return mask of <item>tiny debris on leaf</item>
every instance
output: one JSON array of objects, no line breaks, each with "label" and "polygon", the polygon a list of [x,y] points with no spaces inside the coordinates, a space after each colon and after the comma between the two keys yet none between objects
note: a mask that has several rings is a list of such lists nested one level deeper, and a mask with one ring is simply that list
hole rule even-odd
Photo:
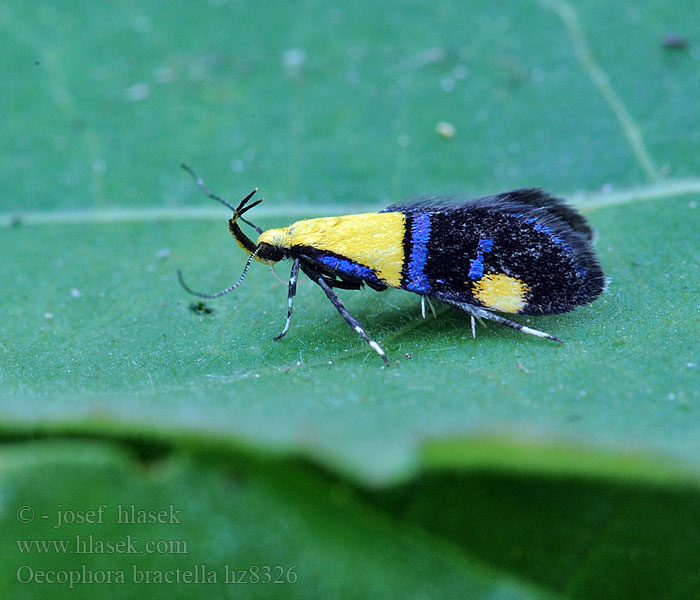
[{"label": "tiny debris on leaf", "polygon": [[454,125],[448,122],[444,121],[439,121],[435,127],[435,131],[442,137],[446,139],[450,139],[454,137],[456,133],[456,129]]},{"label": "tiny debris on leaf", "polygon": [[517,368],[522,371],[526,374],[531,374],[532,372],[531,370],[524,366],[522,362],[518,360],[519,361],[516,361]]},{"label": "tiny debris on leaf", "polygon": [[196,302],[189,303],[189,308],[193,313],[203,315],[211,315],[216,311],[212,308],[211,308],[201,301]]},{"label": "tiny debris on leaf", "polygon": [[662,40],[662,44],[664,48],[675,50],[687,48],[688,44],[688,40],[686,37],[673,33],[667,33]]}]

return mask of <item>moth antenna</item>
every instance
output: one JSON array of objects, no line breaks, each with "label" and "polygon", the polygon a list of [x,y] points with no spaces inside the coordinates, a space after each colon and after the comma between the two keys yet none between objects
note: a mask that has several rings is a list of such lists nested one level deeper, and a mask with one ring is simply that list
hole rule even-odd
[{"label": "moth antenna", "polygon": [[[260,199],[248,206],[244,208],[242,212],[240,210],[238,213],[239,218],[245,223],[254,229],[259,235],[263,233],[263,229],[255,225],[248,220],[241,216],[243,211],[245,212],[263,202],[264,198],[260,198]],[[255,188],[254,193],[256,192],[258,188]]]},{"label": "moth antenna", "polygon": [[215,293],[208,294],[195,291],[190,288],[184,281],[181,270],[177,269],[178,279],[180,284],[188,293],[201,298],[211,299],[220,297],[236,289],[244,280],[253,260],[260,250],[261,246],[258,246],[248,259],[246,263],[243,271],[239,279],[233,284]]},{"label": "moth antenna", "polygon": [[[190,174],[205,195],[222,203],[235,213],[237,209],[220,196],[213,193],[209,190],[201,177],[190,167],[186,163],[181,163],[181,167]],[[254,191],[245,199],[248,200],[253,195]]]},{"label": "moth antenna", "polygon": [[256,226],[246,219],[242,217],[239,216],[240,220],[241,220],[248,225],[254,229],[259,235],[263,233],[263,229],[257,226]]},{"label": "moth antenna", "polygon": [[219,202],[231,209],[235,216],[239,218],[248,225],[255,229],[258,234],[262,234],[263,230],[241,216],[245,212],[261,203],[264,199],[260,199],[247,206],[247,203],[253,196],[258,191],[257,187],[246,196],[241,202],[237,208],[232,205],[222,197],[210,191],[200,176],[190,167],[186,163],[181,163],[180,167],[190,174],[199,187],[206,196]]}]

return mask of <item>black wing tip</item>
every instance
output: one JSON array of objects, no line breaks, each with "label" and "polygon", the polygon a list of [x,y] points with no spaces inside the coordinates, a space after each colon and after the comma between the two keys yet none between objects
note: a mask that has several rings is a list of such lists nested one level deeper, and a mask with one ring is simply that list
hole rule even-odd
[{"label": "black wing tip", "polygon": [[498,196],[504,200],[529,206],[543,209],[552,215],[558,217],[564,221],[574,230],[584,235],[589,241],[593,239],[594,233],[584,216],[580,214],[577,210],[561,198],[552,195],[540,188],[521,188]]}]

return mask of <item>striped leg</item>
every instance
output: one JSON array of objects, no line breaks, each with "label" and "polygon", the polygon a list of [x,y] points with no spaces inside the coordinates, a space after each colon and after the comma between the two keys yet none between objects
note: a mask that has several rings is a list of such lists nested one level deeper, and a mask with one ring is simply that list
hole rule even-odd
[{"label": "striped leg", "polygon": [[382,359],[387,367],[390,367],[390,363],[385,353],[378,343],[371,339],[364,330],[357,320],[353,317],[349,313],[340,299],[322,277],[319,277],[315,280],[324,291],[331,302],[345,320],[369,345]]},{"label": "striped leg", "polygon": [[564,343],[561,339],[544,332],[527,327],[484,309],[467,303],[453,302],[449,303],[467,312],[472,318],[472,334],[475,335],[474,323],[473,319],[475,317],[493,321],[524,333],[548,339],[560,343]]},{"label": "striped leg", "polygon": [[288,313],[286,322],[282,332],[273,338],[274,340],[278,340],[285,336],[290,328],[293,309],[293,301],[296,291],[297,280],[299,269],[299,259],[295,259],[293,262],[288,284]]}]

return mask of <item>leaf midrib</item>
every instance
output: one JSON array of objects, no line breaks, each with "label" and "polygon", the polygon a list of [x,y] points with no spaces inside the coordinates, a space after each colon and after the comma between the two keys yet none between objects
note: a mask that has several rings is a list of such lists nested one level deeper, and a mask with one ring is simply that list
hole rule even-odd
[{"label": "leaf midrib", "polygon": [[[135,207],[45,211],[13,211],[0,214],[0,227],[27,226],[44,226],[92,224],[135,223],[154,221],[205,220],[221,220],[226,213],[221,208],[205,206],[197,207]],[[585,212],[592,212],[609,207],[671,198],[700,193],[700,178],[684,178],[680,179],[667,179],[662,182],[610,191],[581,191],[562,195],[573,205]],[[350,203],[323,203],[325,204],[263,205],[256,209],[256,217],[263,218],[290,217],[314,215],[338,215],[372,211],[366,204]]]}]

